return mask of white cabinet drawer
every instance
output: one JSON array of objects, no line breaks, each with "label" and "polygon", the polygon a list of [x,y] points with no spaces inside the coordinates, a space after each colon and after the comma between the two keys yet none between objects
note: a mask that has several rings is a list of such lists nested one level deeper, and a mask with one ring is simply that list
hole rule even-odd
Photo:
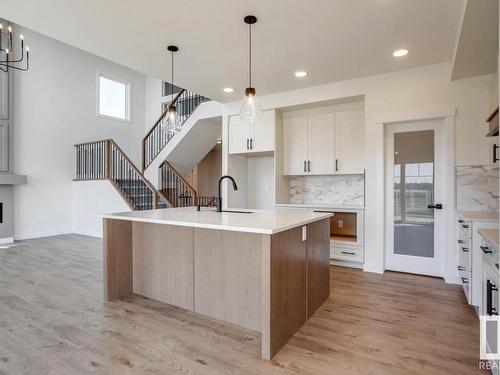
[{"label": "white cabinet drawer", "polygon": [[357,262],[363,262],[364,258],[364,251],[363,247],[347,246],[343,246],[335,244],[331,244],[330,249],[331,258],[334,259],[350,261]]},{"label": "white cabinet drawer", "polygon": [[470,272],[472,271],[471,266],[472,265],[471,258],[471,252],[469,251],[464,251],[463,249],[459,248],[458,255],[459,253],[458,260],[458,271],[465,271]]}]

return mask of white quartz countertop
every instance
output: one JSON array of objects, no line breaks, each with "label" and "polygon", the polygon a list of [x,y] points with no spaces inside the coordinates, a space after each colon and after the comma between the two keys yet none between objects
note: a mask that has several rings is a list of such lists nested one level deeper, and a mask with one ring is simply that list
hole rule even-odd
[{"label": "white quartz countertop", "polygon": [[467,221],[490,222],[498,222],[499,220],[499,212],[497,211],[476,211],[458,210],[458,214],[465,220]]},{"label": "white quartz countertop", "polygon": [[347,209],[352,210],[364,210],[365,208],[364,206],[356,205],[333,204],[329,204],[323,203],[324,204],[319,204],[313,203],[315,204],[275,204],[276,207],[280,207],[301,208],[326,209],[337,210]]},{"label": "white quartz countertop", "polygon": [[100,215],[102,218],[134,221],[152,223],[192,227],[222,230],[267,234],[273,234],[304,225],[326,218],[333,216],[331,213],[324,213],[297,211],[253,210],[239,210],[242,211],[249,211],[252,213],[239,213],[227,212],[217,213],[214,208],[203,208],[198,212],[195,207],[187,207],[185,208],[176,208],[149,210],[117,213]]}]

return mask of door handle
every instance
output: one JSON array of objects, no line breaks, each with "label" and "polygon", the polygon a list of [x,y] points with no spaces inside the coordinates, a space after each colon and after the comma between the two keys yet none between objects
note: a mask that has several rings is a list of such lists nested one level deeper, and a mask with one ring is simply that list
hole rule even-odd
[{"label": "door handle", "polygon": [[311,172],[311,162],[309,161],[307,162],[308,166],[308,172]]},{"label": "door handle", "polygon": [[469,250],[467,247],[461,247],[462,251],[466,253],[470,251]]},{"label": "door handle", "polygon": [[338,159],[335,159],[335,170],[337,173],[338,169]]},{"label": "door handle", "polygon": [[468,284],[469,280],[467,279],[469,278],[461,277],[463,285],[464,284]]},{"label": "door handle", "polygon": [[304,172],[307,172],[307,163],[304,159]]},{"label": "door handle", "polygon": [[428,205],[427,208],[432,209],[430,208],[437,209],[442,209],[443,207],[443,205],[441,204],[436,204],[432,205]]},{"label": "door handle", "polygon": [[247,139],[247,150],[249,150],[249,139]]},{"label": "door handle", "polygon": [[250,149],[253,149],[253,139],[250,139]]},{"label": "door handle", "polygon": [[460,239],[456,241],[460,244],[462,244],[466,242],[464,240],[460,240]]},{"label": "door handle", "polygon": [[497,163],[495,162],[499,161],[497,154],[497,151],[499,147],[497,144],[494,144],[493,147],[493,163]]},{"label": "door handle", "polygon": [[465,268],[461,266],[457,266],[458,270],[460,271],[464,271],[465,269]]},{"label": "door handle", "polygon": [[342,251],[342,254],[351,255],[355,255],[355,253],[354,252],[350,252]]}]

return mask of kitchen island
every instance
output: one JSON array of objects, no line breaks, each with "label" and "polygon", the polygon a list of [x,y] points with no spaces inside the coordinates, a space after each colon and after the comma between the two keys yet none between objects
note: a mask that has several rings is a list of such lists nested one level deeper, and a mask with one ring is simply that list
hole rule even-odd
[{"label": "kitchen island", "polygon": [[271,359],[330,295],[329,256],[330,247],[329,223],[330,213],[265,211],[216,213],[213,209],[197,210],[193,207],[119,213],[104,215],[104,297],[109,301],[126,297],[134,293],[256,331],[261,332],[261,358]]}]

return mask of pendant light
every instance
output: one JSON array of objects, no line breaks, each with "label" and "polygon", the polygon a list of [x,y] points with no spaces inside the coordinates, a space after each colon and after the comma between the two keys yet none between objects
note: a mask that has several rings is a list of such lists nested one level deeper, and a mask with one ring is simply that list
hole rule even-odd
[{"label": "pendant light", "polygon": [[[167,131],[171,133],[178,133],[181,129],[181,125],[179,117],[177,113],[176,106],[171,103],[168,108],[167,119]],[[169,45],[167,48],[171,53],[171,101],[173,102],[174,96],[173,98],[174,82],[174,53],[179,50],[177,46],[173,45]]]},{"label": "pendant light", "polygon": [[242,120],[252,122],[258,119],[262,116],[262,111],[259,100],[256,94],[256,91],[254,87],[252,87],[252,46],[251,29],[252,25],[257,22],[257,18],[253,15],[249,15],[244,18],[244,22],[249,25],[249,86],[245,90],[245,94],[240,110],[240,116]]}]

